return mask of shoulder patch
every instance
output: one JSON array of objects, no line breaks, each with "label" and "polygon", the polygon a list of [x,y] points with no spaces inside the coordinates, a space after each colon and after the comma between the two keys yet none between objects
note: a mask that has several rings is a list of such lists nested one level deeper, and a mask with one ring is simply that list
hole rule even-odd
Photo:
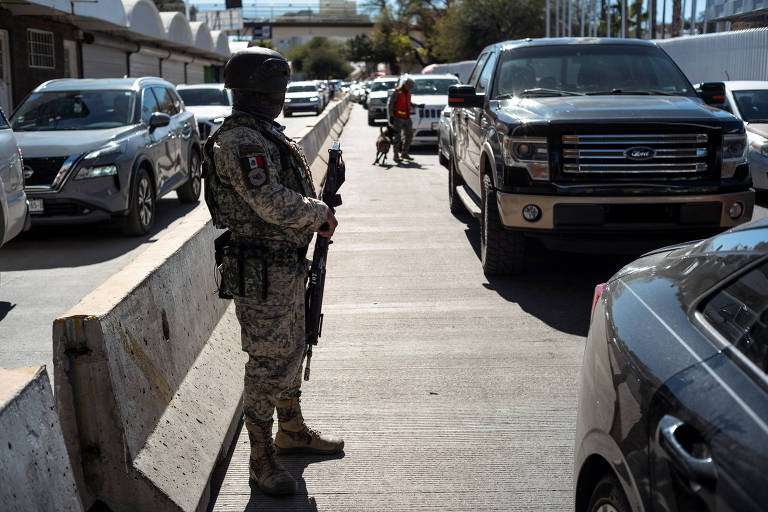
[{"label": "shoulder patch", "polygon": [[267,180],[266,158],[264,154],[257,154],[245,155],[240,157],[241,167],[246,179],[255,187],[259,187],[265,184]]}]

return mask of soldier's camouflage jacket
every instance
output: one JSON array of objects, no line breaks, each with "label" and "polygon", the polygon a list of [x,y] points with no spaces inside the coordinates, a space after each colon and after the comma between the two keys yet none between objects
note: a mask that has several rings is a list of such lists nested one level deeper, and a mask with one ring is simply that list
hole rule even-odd
[{"label": "soldier's camouflage jacket", "polygon": [[206,201],[211,209],[216,227],[227,228],[232,232],[233,246],[250,247],[225,253],[222,272],[222,289],[233,295],[253,298],[266,297],[266,266],[297,261],[296,250],[309,244],[315,231],[327,220],[328,207],[316,197],[308,164],[300,148],[271,123],[235,111],[206,145],[206,157],[208,161],[208,173],[215,172],[217,176],[206,180]]}]

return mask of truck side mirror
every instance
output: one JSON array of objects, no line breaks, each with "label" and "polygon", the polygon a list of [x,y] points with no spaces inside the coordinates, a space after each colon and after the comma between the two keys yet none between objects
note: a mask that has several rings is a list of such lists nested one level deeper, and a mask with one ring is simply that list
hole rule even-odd
[{"label": "truck side mirror", "polygon": [[709,105],[722,108],[724,106],[726,99],[725,85],[721,82],[710,82],[706,83],[702,83],[697,90],[701,98]]},{"label": "truck side mirror", "polygon": [[448,104],[452,107],[483,107],[484,101],[484,95],[476,93],[474,86],[468,85],[455,85],[449,87],[448,94]]}]

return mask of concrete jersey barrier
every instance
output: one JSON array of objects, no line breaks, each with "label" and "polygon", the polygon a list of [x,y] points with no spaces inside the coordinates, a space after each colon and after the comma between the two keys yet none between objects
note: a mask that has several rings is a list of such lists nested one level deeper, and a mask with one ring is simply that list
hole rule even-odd
[{"label": "concrete jersey barrier", "polygon": [[48,375],[44,366],[20,368],[12,370],[0,369],[0,466],[2,470],[0,477],[0,506],[5,512],[38,511],[83,511],[72,472],[58,418],[56,414]]},{"label": "concrete jersey barrier", "polygon": [[[201,207],[188,214],[181,223],[53,323],[53,333],[56,404],[80,496],[87,509],[99,499],[113,510],[204,510],[209,502],[210,477],[218,460],[227,452],[241,417],[242,387],[246,354],[241,351],[240,331],[231,302],[218,299],[213,244],[216,234],[206,208]],[[300,141],[310,162],[320,160],[322,143],[347,120],[349,103],[346,98],[327,111],[319,123],[301,135]],[[313,176],[318,186],[325,169]]]}]

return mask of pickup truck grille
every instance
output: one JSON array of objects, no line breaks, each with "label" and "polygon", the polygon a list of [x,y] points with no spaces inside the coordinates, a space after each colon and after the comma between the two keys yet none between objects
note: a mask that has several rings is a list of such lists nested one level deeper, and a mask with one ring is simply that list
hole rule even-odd
[{"label": "pickup truck grille", "polygon": [[682,134],[628,134],[606,135],[562,135],[563,176],[592,175],[623,175],[627,177],[639,177],[649,175],[660,177],[690,177],[707,173],[710,168],[709,135],[700,133],[686,133]]}]

